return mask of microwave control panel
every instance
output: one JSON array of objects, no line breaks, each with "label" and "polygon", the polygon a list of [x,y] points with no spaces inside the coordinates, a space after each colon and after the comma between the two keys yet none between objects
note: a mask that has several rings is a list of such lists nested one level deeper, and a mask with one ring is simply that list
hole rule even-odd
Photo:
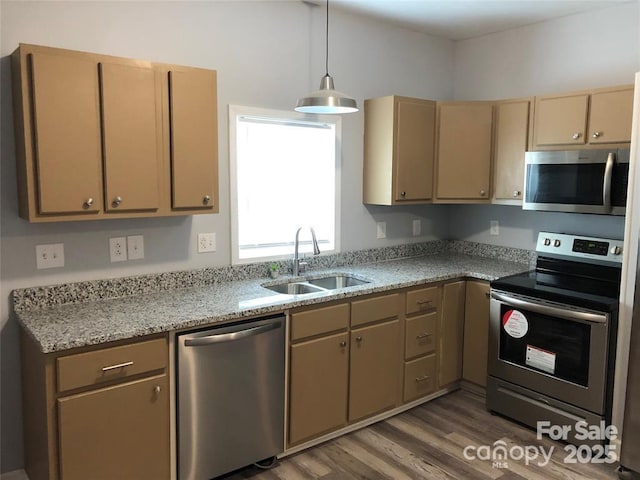
[{"label": "microwave control panel", "polygon": [[622,263],[623,244],[622,240],[607,239],[555,233],[545,232],[539,232],[536,250],[538,253],[564,255],[562,256],[572,257],[576,260],[583,259],[602,260],[606,262],[618,263]]}]

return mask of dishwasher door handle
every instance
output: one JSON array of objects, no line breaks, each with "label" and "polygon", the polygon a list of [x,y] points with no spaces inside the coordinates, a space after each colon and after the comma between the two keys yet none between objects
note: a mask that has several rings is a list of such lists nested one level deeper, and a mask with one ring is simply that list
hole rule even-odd
[{"label": "dishwasher door handle", "polygon": [[247,329],[234,332],[207,336],[189,339],[185,339],[184,345],[188,347],[203,346],[217,343],[233,341],[239,340],[264,333],[281,327],[281,321],[277,321],[272,323]]}]

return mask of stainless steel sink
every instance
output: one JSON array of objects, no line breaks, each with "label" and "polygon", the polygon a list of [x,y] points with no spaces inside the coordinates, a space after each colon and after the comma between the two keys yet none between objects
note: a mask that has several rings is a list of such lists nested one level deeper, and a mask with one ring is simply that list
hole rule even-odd
[{"label": "stainless steel sink", "polygon": [[321,277],[319,277],[303,281],[297,281],[268,285],[263,285],[263,287],[281,294],[292,295],[298,295],[307,294],[330,291],[370,283],[369,281],[360,279],[349,275],[341,274],[334,274]]},{"label": "stainless steel sink", "polygon": [[323,288],[313,285],[307,283],[295,282],[290,283],[285,283],[273,285],[266,285],[263,287],[282,294],[293,295],[315,293],[325,291]]},{"label": "stainless steel sink", "polygon": [[345,288],[370,283],[368,281],[359,279],[355,277],[347,275],[332,275],[330,276],[322,277],[308,280],[308,283],[330,290]]}]

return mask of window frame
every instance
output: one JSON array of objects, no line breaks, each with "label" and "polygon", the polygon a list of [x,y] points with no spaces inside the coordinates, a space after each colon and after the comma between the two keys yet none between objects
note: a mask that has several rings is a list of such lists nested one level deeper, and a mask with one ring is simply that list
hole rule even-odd
[{"label": "window frame", "polygon": [[[330,250],[322,250],[320,255],[339,253],[341,249],[340,235],[341,217],[341,170],[342,120],[339,116],[325,115],[305,114],[293,111],[269,109],[263,108],[229,104],[228,109],[229,141],[229,184],[231,240],[231,264],[236,265],[292,259],[294,254],[293,246],[290,254],[244,258],[240,258],[240,250],[238,242],[238,209],[237,144],[237,118],[243,116],[265,117],[271,119],[281,119],[285,121],[301,121],[333,124],[335,129],[335,144],[334,233],[334,248]],[[303,228],[300,234],[301,240],[306,242],[311,236],[307,229]],[[294,190],[291,194],[293,199],[301,195],[304,199],[304,193],[300,193]],[[296,233],[292,232],[290,241],[293,245]],[[299,225],[305,227],[310,225]]]}]

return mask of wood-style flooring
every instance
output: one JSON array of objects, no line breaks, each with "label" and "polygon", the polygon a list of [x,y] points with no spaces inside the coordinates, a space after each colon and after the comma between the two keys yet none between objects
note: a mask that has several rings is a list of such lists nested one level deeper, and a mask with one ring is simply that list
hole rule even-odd
[{"label": "wood-style flooring", "polygon": [[[221,478],[228,480],[287,480],[310,479],[335,480],[382,480],[453,479],[468,480],[483,479],[520,480],[584,480],[617,479],[614,464],[565,463],[565,445],[545,438],[537,441],[535,432],[487,411],[482,397],[466,391],[459,390],[384,421],[282,459],[271,470],[261,470],[252,466]],[[495,466],[491,460],[465,459],[464,447],[493,446],[495,441],[504,441],[507,448],[533,446],[548,452],[553,446],[553,454],[549,463],[541,466],[542,456],[526,465],[524,459],[517,461],[510,458]],[[521,449],[512,450],[516,457]]]}]

